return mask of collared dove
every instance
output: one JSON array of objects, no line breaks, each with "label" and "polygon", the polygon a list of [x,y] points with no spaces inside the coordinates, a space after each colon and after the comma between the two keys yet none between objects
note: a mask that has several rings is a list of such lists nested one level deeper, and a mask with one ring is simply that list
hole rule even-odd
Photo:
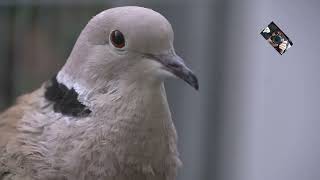
[{"label": "collared dove", "polygon": [[173,31],[169,22],[160,14],[150,9],[134,6],[113,8],[102,12],[92,18],[81,33],[66,63],[54,78],[46,82],[37,90],[18,99],[16,105],[10,108],[0,115],[0,179],[7,180],[174,180],[180,164],[176,134],[168,105],[163,82],[167,77],[177,77],[185,81],[198,90],[198,81],[196,77],[179,56],[176,55],[173,46]]}]

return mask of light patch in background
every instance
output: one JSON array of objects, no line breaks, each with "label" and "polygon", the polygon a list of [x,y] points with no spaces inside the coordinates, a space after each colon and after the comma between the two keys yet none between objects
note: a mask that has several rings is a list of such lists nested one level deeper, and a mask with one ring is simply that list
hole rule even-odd
[{"label": "light patch in background", "polygon": [[286,34],[273,22],[271,22],[265,29],[264,28],[260,34],[271,44],[274,49],[278,51],[281,55],[285,53],[293,44],[292,42]]}]

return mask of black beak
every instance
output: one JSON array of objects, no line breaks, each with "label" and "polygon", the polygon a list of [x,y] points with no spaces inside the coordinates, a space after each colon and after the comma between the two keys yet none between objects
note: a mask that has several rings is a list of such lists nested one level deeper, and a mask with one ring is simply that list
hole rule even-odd
[{"label": "black beak", "polygon": [[199,89],[199,87],[198,80],[196,76],[185,64],[182,58],[177,55],[173,52],[171,52],[171,53],[163,55],[152,55],[153,59],[157,60],[158,61],[164,65],[165,69],[186,82],[197,90]]}]

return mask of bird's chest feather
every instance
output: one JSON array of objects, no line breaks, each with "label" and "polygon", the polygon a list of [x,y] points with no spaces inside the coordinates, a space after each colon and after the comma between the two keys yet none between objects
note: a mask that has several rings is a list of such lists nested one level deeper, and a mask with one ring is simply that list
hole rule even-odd
[{"label": "bird's chest feather", "polygon": [[94,118],[86,120],[88,122],[79,122],[70,130],[71,134],[65,137],[74,137],[65,139],[63,144],[60,144],[61,148],[56,153],[60,155],[63,151],[64,156],[62,156],[66,172],[72,172],[71,176],[86,179],[87,176],[104,177],[113,177],[132,176],[136,175],[156,177],[163,177],[169,174],[175,174],[175,171],[179,164],[178,154],[176,146],[176,134],[174,126],[172,122],[170,112],[166,100],[161,96],[153,96],[153,101],[145,98],[128,99],[125,103],[121,103],[121,106],[117,106],[116,102],[111,106],[103,106]]},{"label": "bird's chest feather", "polygon": [[[135,132],[137,127],[135,125],[125,126],[122,125],[117,127],[115,126],[111,127],[110,131],[104,133],[100,130],[101,134],[90,140],[82,143],[77,152],[72,151],[65,157],[70,159],[67,162],[67,167],[74,167],[69,170],[74,172],[81,177],[84,177],[89,175],[99,177],[114,177],[126,175],[127,176],[132,176],[137,174],[144,175],[155,176],[160,174],[164,175],[169,167],[178,159],[178,154],[177,154],[175,141],[163,133],[151,128],[148,130],[140,127],[138,128],[140,132]],[[176,167],[170,167],[173,169]]]}]

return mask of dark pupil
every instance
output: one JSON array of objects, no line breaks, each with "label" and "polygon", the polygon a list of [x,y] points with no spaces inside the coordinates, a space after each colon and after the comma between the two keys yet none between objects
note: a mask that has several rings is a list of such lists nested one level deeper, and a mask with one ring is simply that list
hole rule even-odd
[{"label": "dark pupil", "polygon": [[124,45],[124,40],[125,42],[123,34],[119,31],[117,30],[115,30],[112,35],[112,42],[116,45],[114,46],[120,47]]}]

